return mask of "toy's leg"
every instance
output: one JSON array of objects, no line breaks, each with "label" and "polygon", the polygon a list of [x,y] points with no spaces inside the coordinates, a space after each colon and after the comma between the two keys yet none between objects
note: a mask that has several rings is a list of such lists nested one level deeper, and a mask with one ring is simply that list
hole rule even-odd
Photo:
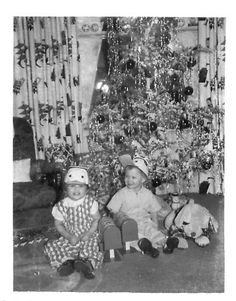
[{"label": "toy's leg", "polygon": [[179,241],[180,240],[176,237],[169,237],[166,242],[163,248],[163,253],[168,254],[174,253],[173,252],[173,250],[178,247]]}]

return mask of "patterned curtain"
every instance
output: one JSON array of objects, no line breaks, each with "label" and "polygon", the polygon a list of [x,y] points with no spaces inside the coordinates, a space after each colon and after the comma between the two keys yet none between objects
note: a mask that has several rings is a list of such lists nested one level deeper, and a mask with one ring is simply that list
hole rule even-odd
[{"label": "patterned curtain", "polygon": [[45,159],[45,150],[54,145],[67,145],[71,147],[75,153],[81,152],[82,123],[81,110],[82,110],[80,81],[80,62],[79,45],[77,37],[77,18],[73,17],[14,17],[14,81],[13,92],[14,96],[13,115],[17,117],[21,117],[25,119],[31,124],[34,135],[35,153],[37,159]]},{"label": "patterned curtain", "polygon": [[[224,111],[225,79],[225,48],[226,44],[225,29],[225,18],[199,18],[198,42],[199,54],[199,105],[202,107],[206,106],[209,107],[214,108],[216,114],[213,114],[213,119],[210,125],[212,129],[212,144],[208,147],[215,150],[219,150],[220,154],[224,148],[224,118],[221,112]],[[212,193],[222,193],[224,189],[223,187],[224,161],[222,158],[213,158],[221,163],[215,164],[214,168],[208,176],[213,179]]]}]

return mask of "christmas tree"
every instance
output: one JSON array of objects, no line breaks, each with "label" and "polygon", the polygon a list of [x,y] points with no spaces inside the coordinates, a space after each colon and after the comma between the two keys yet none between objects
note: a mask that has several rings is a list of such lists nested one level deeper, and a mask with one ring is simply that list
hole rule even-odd
[{"label": "christmas tree", "polygon": [[[100,166],[100,172],[94,170],[93,175],[101,175],[100,180],[96,178],[97,192],[100,188],[104,189],[104,182],[109,182],[107,189],[111,191],[119,188],[122,184],[120,175],[121,171],[117,159],[121,154],[128,153],[133,157],[137,155],[145,158],[148,162],[150,175],[150,188],[154,188],[163,183],[178,183],[180,179],[186,179],[190,186],[191,178],[195,171],[208,170],[215,164],[222,164],[223,158],[223,147],[217,139],[217,134],[212,131],[211,124],[215,114],[222,119],[224,114],[216,107],[212,107],[210,103],[207,107],[200,107],[188,100],[194,89],[189,83],[188,79],[198,59],[197,49],[184,48],[179,46],[177,36],[178,18],[166,18],[142,17],[126,18],[106,18],[105,23],[107,34],[107,55],[108,73],[107,77],[99,86],[100,94],[94,105],[91,116],[89,143],[91,156],[94,166]],[[199,82],[204,74],[199,75]],[[104,181],[105,176],[110,181]]]}]

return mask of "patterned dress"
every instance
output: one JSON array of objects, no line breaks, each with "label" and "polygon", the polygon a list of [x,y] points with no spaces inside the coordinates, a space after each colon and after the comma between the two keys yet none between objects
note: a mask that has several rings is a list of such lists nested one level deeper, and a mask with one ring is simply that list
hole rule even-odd
[{"label": "patterned dress", "polygon": [[[80,241],[75,245],[71,245],[69,241],[62,236],[58,240],[49,241],[45,246],[45,254],[49,257],[50,263],[52,267],[57,268],[64,262],[69,259],[75,259],[78,255],[82,258],[89,259],[95,269],[101,266],[103,259],[103,253],[99,251],[99,236],[98,232],[94,232],[87,241]],[[95,202],[93,198],[87,195],[86,195],[82,203],[78,201],[78,205],[75,201],[73,207],[68,201],[68,197],[58,202],[54,207],[54,211],[59,212],[60,215],[64,224],[65,229],[72,234],[76,235],[80,235],[88,231],[91,227],[93,220],[91,213],[91,209]]]}]

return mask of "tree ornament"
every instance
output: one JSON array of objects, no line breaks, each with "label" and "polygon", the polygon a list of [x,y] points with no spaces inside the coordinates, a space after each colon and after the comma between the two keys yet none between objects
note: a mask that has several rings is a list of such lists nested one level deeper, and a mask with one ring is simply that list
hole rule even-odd
[{"label": "tree ornament", "polygon": [[157,187],[161,185],[162,183],[161,179],[159,175],[155,175],[153,179],[152,180],[152,185],[153,187]]},{"label": "tree ornament", "polygon": [[193,94],[193,88],[190,86],[188,86],[184,88],[184,94],[188,96]]},{"label": "tree ornament", "polygon": [[138,129],[135,127],[128,126],[124,128],[124,132],[126,136],[131,137],[132,135],[136,135],[138,133]]},{"label": "tree ornament", "polygon": [[96,119],[99,123],[103,123],[105,121],[105,117],[102,115],[98,115]]},{"label": "tree ornament", "polygon": [[128,93],[129,89],[129,87],[125,84],[124,83],[121,87],[121,90],[123,94],[124,94]]},{"label": "tree ornament", "polygon": [[153,121],[148,124],[148,129],[151,131],[155,131],[157,128],[157,123]]},{"label": "tree ornament", "polygon": [[145,70],[145,77],[148,78],[152,78],[153,74],[153,71],[151,70],[152,69],[147,67]]},{"label": "tree ornament", "polygon": [[195,58],[192,56],[188,59],[190,60],[187,62],[187,67],[190,69],[195,66],[197,62]]},{"label": "tree ornament", "polygon": [[170,92],[171,98],[174,102],[175,100],[175,103],[181,103],[181,101],[186,101],[187,97],[183,92],[182,89],[177,89],[175,90],[174,90]]},{"label": "tree ornament", "polygon": [[114,143],[118,145],[123,143],[124,141],[124,137],[121,135],[117,135],[119,136],[115,136],[114,139]]},{"label": "tree ornament", "polygon": [[130,70],[134,68],[135,66],[135,61],[131,59],[130,59],[126,62],[126,66],[128,70]]},{"label": "tree ornament", "polygon": [[191,123],[188,119],[188,115],[185,113],[183,113],[180,118],[179,125],[180,130],[186,129],[191,127]]},{"label": "tree ornament", "polygon": [[179,83],[179,78],[178,74],[175,73],[170,76],[170,80],[172,85],[174,84],[175,85]]}]

